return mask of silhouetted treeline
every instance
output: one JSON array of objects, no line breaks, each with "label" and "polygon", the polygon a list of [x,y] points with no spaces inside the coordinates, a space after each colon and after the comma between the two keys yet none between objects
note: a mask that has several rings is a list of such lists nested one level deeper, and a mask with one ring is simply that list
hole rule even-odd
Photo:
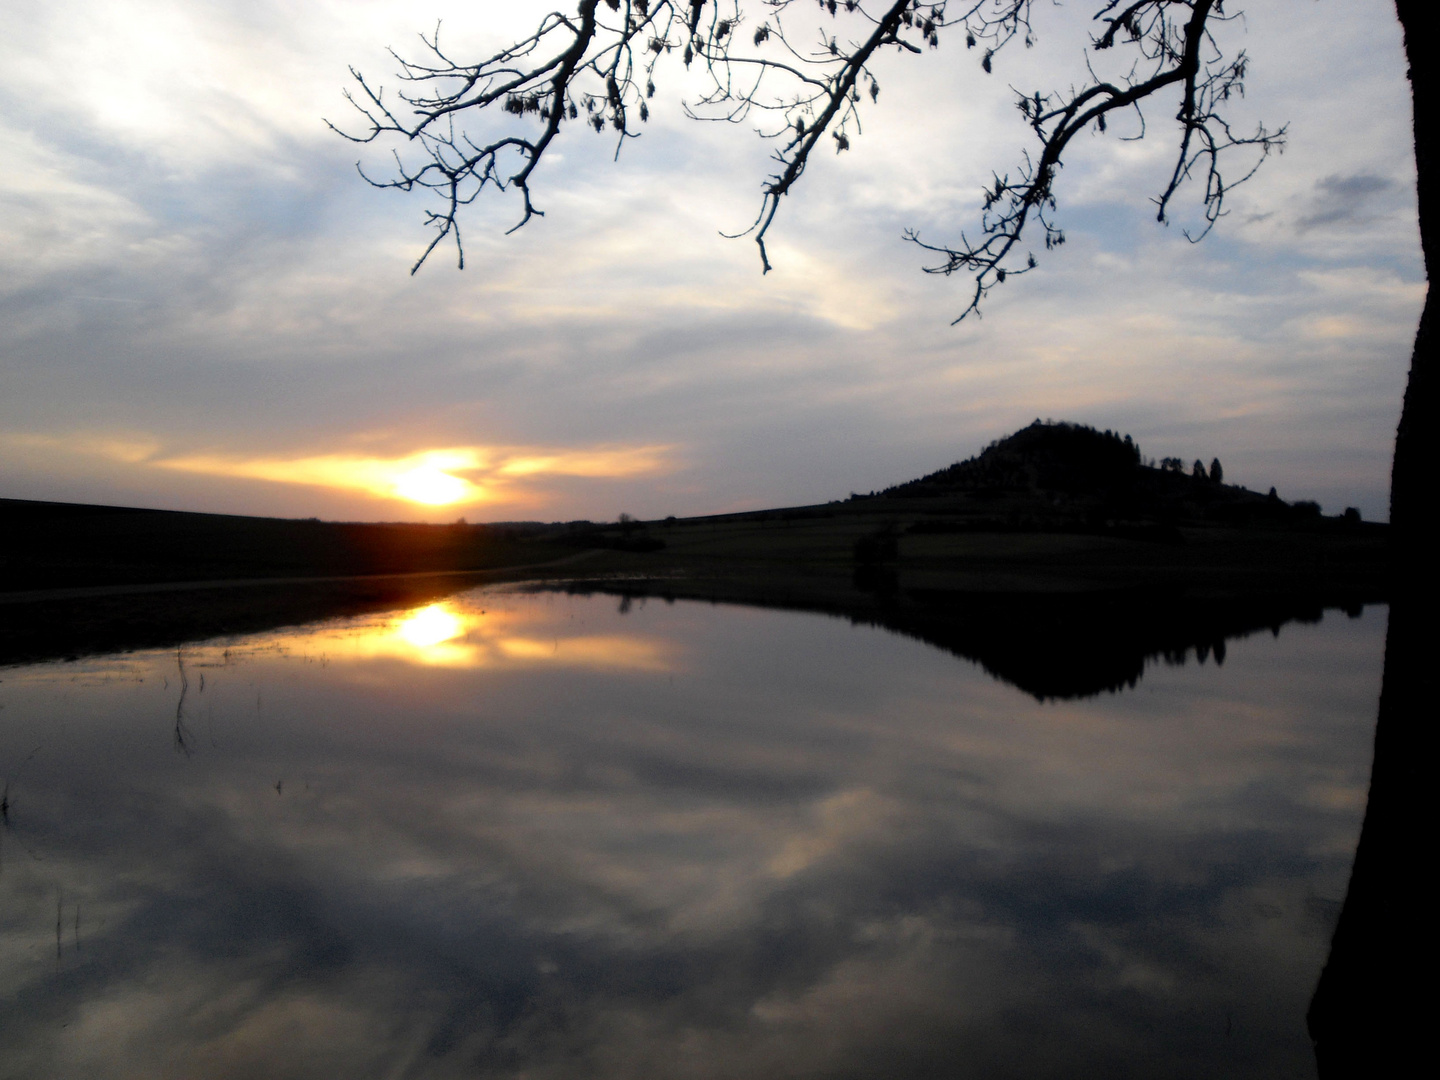
[{"label": "silhouetted treeline", "polygon": [[615,524],[578,520],[550,526],[539,526],[527,535],[546,538],[569,547],[643,553],[663,550],[667,545],[663,539],[652,534],[648,523],[634,518],[627,514],[622,514]]}]

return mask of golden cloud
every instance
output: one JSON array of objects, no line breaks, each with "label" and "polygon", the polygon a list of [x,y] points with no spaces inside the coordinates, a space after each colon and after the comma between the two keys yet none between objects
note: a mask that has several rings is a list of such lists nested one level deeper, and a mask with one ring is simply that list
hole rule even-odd
[{"label": "golden cloud", "polygon": [[395,458],[386,458],[336,454],[294,458],[247,458],[218,455],[194,455],[153,460],[155,466],[186,472],[360,491],[371,495],[436,506],[488,501],[490,493],[486,485],[455,473],[472,473],[487,469],[490,461],[482,449],[470,447],[425,451]]},{"label": "golden cloud", "polygon": [[365,492],[373,496],[435,506],[484,503],[498,499],[507,481],[549,475],[618,479],[664,472],[669,466],[669,446],[556,450],[467,446],[428,450],[397,457],[334,454],[289,458],[202,454],[154,459],[149,463],[158,467],[215,476],[226,476]]},{"label": "golden cloud", "polygon": [[506,480],[551,475],[617,479],[663,472],[668,466],[668,446],[551,451],[470,446],[428,450],[392,458],[336,454],[294,458],[249,458],[215,455],[194,455],[153,460],[152,465],[182,471],[360,491],[382,498],[397,499],[433,506],[482,503],[495,500]]},{"label": "golden cloud", "polygon": [[0,434],[0,443],[20,449],[32,449],[49,451],[60,450],[84,455],[97,456],[128,464],[142,463],[161,450],[161,443],[146,436],[107,436],[71,435],[65,437],[19,432]]},{"label": "golden cloud", "polygon": [[604,445],[581,449],[474,445],[428,449],[397,456],[336,453],[296,456],[202,453],[165,456],[162,443],[146,435],[115,436],[87,433],[51,434],[0,432],[0,444],[20,450],[33,450],[102,458],[128,465],[159,468],[208,476],[252,479],[357,492],[384,499],[400,500],[427,506],[468,505],[525,498],[525,491],[513,488],[548,475],[598,479],[623,479],[662,473],[674,468],[674,448],[666,445],[630,446]]}]

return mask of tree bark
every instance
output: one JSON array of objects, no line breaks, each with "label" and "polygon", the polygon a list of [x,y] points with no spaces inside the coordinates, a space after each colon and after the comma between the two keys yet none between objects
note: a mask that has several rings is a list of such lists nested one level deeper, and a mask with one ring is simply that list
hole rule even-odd
[{"label": "tree bark", "polygon": [[[1432,803],[1425,772],[1432,758],[1436,690],[1433,651],[1426,631],[1437,601],[1434,544],[1432,483],[1436,474],[1434,376],[1437,312],[1435,292],[1429,289],[1418,329],[1395,446],[1391,492],[1391,603],[1368,804],[1345,901],[1307,1018],[1321,1078],[1400,1075],[1429,1059],[1434,927],[1431,901]],[[1396,0],[1397,13],[1402,24],[1412,91],[1420,235],[1428,282],[1440,253],[1440,131],[1436,68],[1428,48],[1434,35],[1427,29],[1435,7],[1423,0]]]}]

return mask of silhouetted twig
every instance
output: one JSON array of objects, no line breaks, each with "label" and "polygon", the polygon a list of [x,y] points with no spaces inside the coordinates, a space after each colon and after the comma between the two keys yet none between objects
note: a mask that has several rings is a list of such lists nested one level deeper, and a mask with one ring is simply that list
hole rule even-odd
[{"label": "silhouetted twig", "polygon": [[[861,132],[861,107],[878,103],[880,86],[872,65],[884,49],[911,56],[938,47],[942,34],[962,35],[967,49],[980,49],[980,66],[989,74],[997,53],[1016,38],[1032,45],[1031,0],[964,0],[956,5],[915,0],[822,0],[819,28],[792,29],[809,2],[767,0],[752,32],[740,0],[579,0],[572,14],[552,11],[531,34],[487,58],[462,62],[444,51],[437,26],[416,60],[394,53],[401,89],[389,96],[352,67],[356,87],[346,95],[364,123],[356,134],[330,127],[356,143],[392,138],[417,152],[412,161],[393,150],[395,172],[385,180],[360,172],[375,187],[438,193],[443,207],[426,213],[435,234],[410,271],[416,272],[443,239],[454,238],[459,266],[465,266],[459,214],[487,188],[519,190],[523,209],[511,233],[542,213],[532,201],[532,176],[564,125],[575,122],[616,137],[615,155],[648,118],[658,65],[677,54],[687,69],[699,62],[708,84],[684,109],[694,119],[755,124],[758,134],[774,143],[775,170],[761,185],[761,206],[750,226],[729,236],[753,236],[765,271],[771,268],[765,242],[783,197],[794,189],[817,146],[827,139],[842,153]],[[1017,106],[1040,145],[986,189],[979,231],[951,243],[930,243],[912,228],[905,238],[943,258],[926,272],[971,274],[975,289],[957,321],[971,314],[995,286],[1036,267],[1035,255],[1020,244],[1038,226],[1046,250],[1064,243],[1065,235],[1053,220],[1055,178],[1070,140],[1085,129],[1105,133],[1111,113],[1133,112],[1145,134],[1144,105],[1159,93],[1174,91],[1179,137],[1175,163],[1155,203],[1162,223],[1180,187],[1193,178],[1203,183],[1204,235],[1223,214],[1225,194],[1253,174],[1261,159],[1284,145],[1285,129],[1237,133],[1223,115],[1225,104],[1241,95],[1249,61],[1243,50],[1226,58],[1211,28],[1239,17],[1217,0],[1096,0],[1094,51],[1128,50],[1131,64],[1120,79],[1103,79],[1087,61],[1088,82],[1064,92],[1017,92]],[[1236,179],[1222,175],[1222,159],[1238,148],[1258,154]],[[481,137],[463,126],[485,110],[495,120]]]}]

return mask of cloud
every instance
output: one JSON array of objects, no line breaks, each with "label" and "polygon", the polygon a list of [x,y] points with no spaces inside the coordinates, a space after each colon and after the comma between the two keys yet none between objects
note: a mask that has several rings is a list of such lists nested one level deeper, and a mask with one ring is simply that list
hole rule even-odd
[{"label": "cloud", "polygon": [[672,467],[667,458],[671,447],[657,446],[551,451],[530,449],[468,446],[420,451],[393,459],[337,454],[295,458],[241,458],[213,455],[198,455],[154,459],[156,467],[208,475],[260,479],[274,482],[361,491],[379,498],[396,499],[433,506],[479,505],[514,496],[505,490],[522,477],[557,476],[615,479],[660,474]]},{"label": "cloud", "polygon": [[397,456],[380,456],[349,453],[258,457],[219,453],[164,454],[161,441],[142,437],[104,437],[81,434],[65,437],[22,433],[0,434],[0,441],[18,449],[45,450],[103,458],[113,462],[212,477],[246,479],[361,493],[373,498],[447,507],[526,501],[526,484],[538,479],[560,477],[612,480],[660,476],[676,467],[673,446],[602,446],[588,449],[474,446],[461,446],[421,450]]},{"label": "cloud", "polygon": [[0,433],[0,443],[19,450],[60,451],[75,454],[95,456],[126,464],[139,464],[147,462],[159,452],[162,444],[158,441],[144,436],[118,436],[112,437],[77,434],[67,438],[29,433]]},{"label": "cloud", "polygon": [[1361,225],[1373,219],[1380,206],[1391,201],[1381,197],[1398,193],[1399,186],[1393,179],[1371,174],[1357,174],[1348,176],[1330,175],[1317,181],[1308,212],[1297,221],[1302,231],[1329,225]]}]

